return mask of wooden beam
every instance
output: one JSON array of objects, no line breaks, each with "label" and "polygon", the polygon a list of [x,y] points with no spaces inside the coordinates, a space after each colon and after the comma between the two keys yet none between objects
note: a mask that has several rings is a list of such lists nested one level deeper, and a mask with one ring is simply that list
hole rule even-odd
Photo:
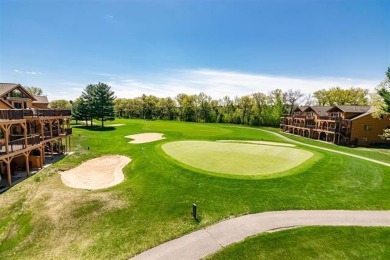
[{"label": "wooden beam", "polygon": [[12,179],[10,165],[10,160],[6,160],[7,170],[7,178],[9,186],[13,185],[12,184]]},{"label": "wooden beam", "polygon": [[24,153],[23,153],[25,157],[26,169],[27,177],[30,176],[29,160],[29,156],[30,152],[26,152]]}]

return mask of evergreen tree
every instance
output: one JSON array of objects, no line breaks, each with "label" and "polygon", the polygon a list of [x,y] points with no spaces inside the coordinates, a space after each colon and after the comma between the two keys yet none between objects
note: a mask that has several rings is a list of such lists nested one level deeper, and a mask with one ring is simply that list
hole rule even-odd
[{"label": "evergreen tree", "polygon": [[91,126],[93,126],[93,118],[95,117],[96,113],[95,95],[96,85],[92,84],[89,84],[84,90],[82,93],[81,97],[84,101],[86,103],[87,109],[87,116],[88,118],[91,122]]},{"label": "evergreen tree", "polygon": [[86,102],[81,98],[77,98],[72,104],[72,118],[77,121],[76,122],[76,124],[78,120],[85,120],[87,126],[88,126],[89,112],[89,110]]},{"label": "evergreen tree", "polygon": [[378,94],[382,97],[383,101],[382,109],[384,113],[390,113],[390,67],[389,67],[386,73],[386,77],[384,81],[382,82],[381,83],[378,90]]},{"label": "evergreen tree", "polygon": [[104,122],[108,120],[113,120],[115,119],[114,108],[114,101],[115,97],[113,91],[111,91],[111,87],[106,84],[102,83],[97,83],[99,84],[93,85],[92,84],[93,88],[92,94],[93,93],[92,99],[94,114],[94,118],[100,121],[101,121],[101,126],[103,129],[104,125]]}]

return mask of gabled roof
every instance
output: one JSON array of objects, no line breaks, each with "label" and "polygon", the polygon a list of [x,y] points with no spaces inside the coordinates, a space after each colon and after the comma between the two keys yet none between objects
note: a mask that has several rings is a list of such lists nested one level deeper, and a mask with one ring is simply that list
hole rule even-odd
[{"label": "gabled roof", "polygon": [[363,106],[345,105],[338,105],[336,106],[335,106],[330,109],[329,108],[329,112],[336,111],[341,111],[345,113],[365,113],[370,110],[371,106]]},{"label": "gabled roof", "polygon": [[13,83],[0,83],[0,97],[4,97],[3,96],[17,88],[19,88],[21,92],[22,92],[27,96],[31,98],[32,100],[36,100],[33,95],[30,94],[22,85]]},{"label": "gabled roof", "polygon": [[295,109],[294,110],[293,112],[302,112],[308,107],[306,106],[300,106]]},{"label": "gabled roof", "polygon": [[41,104],[48,104],[49,102],[47,96],[34,96],[34,97],[36,100],[31,103],[36,104],[38,103]]},{"label": "gabled roof", "polygon": [[353,118],[350,120],[355,120],[366,116],[372,114],[376,110],[374,106],[370,106],[368,110],[364,113]]},{"label": "gabled roof", "polygon": [[0,83],[0,96],[2,96],[11,91],[19,86],[21,86],[20,84],[8,83]]},{"label": "gabled roof", "polygon": [[314,111],[317,115],[322,116],[327,116],[327,111],[331,108],[333,107],[330,106],[310,106],[308,107],[303,111],[306,112]]}]

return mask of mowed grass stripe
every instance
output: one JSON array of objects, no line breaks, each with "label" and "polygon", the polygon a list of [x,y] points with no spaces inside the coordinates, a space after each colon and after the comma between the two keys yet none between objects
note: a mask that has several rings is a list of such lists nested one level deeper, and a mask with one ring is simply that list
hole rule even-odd
[{"label": "mowed grass stripe", "polygon": [[266,175],[286,171],[300,165],[313,156],[313,152],[287,147],[263,145],[257,145],[241,143],[226,143],[202,141],[179,141],[164,144],[162,148],[167,154],[176,160],[192,167],[206,171],[224,174],[245,175]]}]

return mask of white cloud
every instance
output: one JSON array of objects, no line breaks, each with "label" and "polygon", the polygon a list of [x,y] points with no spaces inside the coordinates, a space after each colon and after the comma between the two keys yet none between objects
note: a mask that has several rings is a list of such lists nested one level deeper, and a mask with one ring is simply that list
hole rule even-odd
[{"label": "white cloud", "polygon": [[14,72],[19,73],[21,73],[33,75],[41,75],[44,73],[32,71],[24,71],[16,69],[14,69]]},{"label": "white cloud", "polygon": [[278,88],[284,91],[289,89],[300,90],[305,93],[311,93],[320,89],[338,86],[342,88],[356,87],[365,88],[373,90],[379,81],[361,79],[320,77],[318,78],[304,78],[254,74],[226,71],[206,69],[199,69],[195,70],[174,70],[155,75],[149,75],[143,78],[135,77],[117,77],[123,79],[115,79],[106,83],[112,86],[113,90],[122,97],[135,97],[143,94],[154,95],[161,97],[169,96],[173,97],[180,93],[196,94],[203,92],[215,98],[221,98],[225,96],[235,97],[236,96],[248,95],[257,92],[267,93]]},{"label": "white cloud", "polygon": [[[203,92],[216,99],[226,96],[233,98],[237,96],[249,95],[256,92],[260,92],[267,93],[278,88],[284,91],[289,89],[300,90],[305,93],[311,93],[320,89],[338,86],[342,88],[357,87],[373,90],[381,80],[371,80],[347,78],[328,77],[308,78],[291,77],[270,75],[245,73],[230,71],[203,69],[196,69],[194,70],[169,70],[159,73],[140,76],[124,76],[101,73],[100,75],[109,77],[105,83],[110,85],[118,98],[131,98],[141,96],[142,94],[153,95],[160,97],[176,97],[178,93],[197,94]],[[80,96],[87,83],[63,82],[57,85],[69,93],[52,93],[53,97],[57,98],[74,99]]]}]

